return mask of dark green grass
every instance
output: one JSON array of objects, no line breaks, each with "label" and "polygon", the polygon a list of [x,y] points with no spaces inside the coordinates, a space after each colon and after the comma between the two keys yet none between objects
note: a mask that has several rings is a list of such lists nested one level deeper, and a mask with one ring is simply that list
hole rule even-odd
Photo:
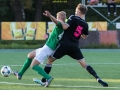
[{"label": "dark green grass", "polygon": [[[108,88],[104,88],[98,83],[96,81],[93,76],[92,76],[84,69],[79,65],[77,61],[70,58],[71,57],[66,56],[55,62],[54,62],[52,70],[50,74],[50,75],[54,77],[54,79],[50,87],[46,88],[42,87],[43,86],[38,85],[31,80],[34,78],[43,78],[40,76],[34,71],[30,68],[27,70],[22,79],[23,80],[17,80],[15,76],[13,75],[8,76],[10,77],[2,77],[4,76],[0,75],[0,90],[120,90],[120,50],[118,49],[82,49],[83,54],[87,62],[95,69],[98,74],[104,81],[108,82],[109,86]],[[13,70],[20,70],[21,66],[19,65],[23,65],[23,64],[27,56],[27,53],[33,50],[0,50],[0,68],[4,65],[9,65],[12,69]],[[44,64],[40,66],[44,68]],[[15,65],[17,66],[12,66]]]}]

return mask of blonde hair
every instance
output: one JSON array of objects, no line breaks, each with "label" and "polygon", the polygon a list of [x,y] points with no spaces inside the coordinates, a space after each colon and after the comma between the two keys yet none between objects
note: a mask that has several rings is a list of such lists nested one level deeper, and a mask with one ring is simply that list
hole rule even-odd
[{"label": "blonde hair", "polygon": [[65,11],[61,11],[56,14],[58,15],[66,15],[66,12]]},{"label": "blonde hair", "polygon": [[59,12],[55,15],[60,16],[65,22],[66,16],[66,12],[65,11],[61,11]]},{"label": "blonde hair", "polygon": [[86,6],[80,3],[81,4],[78,4],[76,8],[80,10],[81,14],[86,14],[87,10],[88,10]]}]

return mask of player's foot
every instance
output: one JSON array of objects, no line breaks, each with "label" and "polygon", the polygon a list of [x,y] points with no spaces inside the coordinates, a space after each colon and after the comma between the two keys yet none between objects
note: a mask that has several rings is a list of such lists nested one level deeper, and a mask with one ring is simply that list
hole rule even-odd
[{"label": "player's foot", "polygon": [[47,80],[44,87],[48,87],[54,78],[52,76],[51,78]]},{"label": "player's foot", "polygon": [[13,72],[13,74],[18,78],[16,79],[21,80],[22,76],[20,76],[18,72]]},{"label": "player's foot", "polygon": [[108,87],[108,84],[100,79],[97,79],[98,83],[99,83],[104,87]]},{"label": "player's foot", "polygon": [[44,78],[41,79],[42,82],[46,82],[46,79]]},{"label": "player's foot", "polygon": [[33,78],[33,81],[36,83],[40,84],[41,86],[45,86],[45,83],[40,80],[36,78]]}]

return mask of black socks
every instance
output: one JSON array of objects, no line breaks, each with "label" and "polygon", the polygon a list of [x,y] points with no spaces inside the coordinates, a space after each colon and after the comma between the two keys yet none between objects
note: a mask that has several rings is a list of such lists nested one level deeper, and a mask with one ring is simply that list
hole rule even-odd
[{"label": "black socks", "polygon": [[[44,70],[48,75],[50,73],[52,66],[51,64],[46,64],[46,66],[45,66]],[[43,77],[41,81],[43,82],[46,82],[46,79],[44,78]]]},{"label": "black socks", "polygon": [[95,77],[96,79],[100,77],[97,76],[97,74],[94,69],[90,66],[87,66],[86,69],[89,73]]}]

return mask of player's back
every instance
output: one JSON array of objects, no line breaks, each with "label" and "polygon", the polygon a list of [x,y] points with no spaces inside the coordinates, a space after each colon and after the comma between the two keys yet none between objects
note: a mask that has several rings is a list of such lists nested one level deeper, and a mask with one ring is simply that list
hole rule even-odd
[{"label": "player's back", "polygon": [[78,45],[79,41],[79,38],[80,40],[81,34],[89,35],[88,34],[88,24],[85,22],[86,21],[77,16],[73,15],[71,15],[68,20],[67,23],[69,26],[70,27],[66,30],[64,32],[62,39],[62,41],[66,42],[70,42],[77,43]]}]

